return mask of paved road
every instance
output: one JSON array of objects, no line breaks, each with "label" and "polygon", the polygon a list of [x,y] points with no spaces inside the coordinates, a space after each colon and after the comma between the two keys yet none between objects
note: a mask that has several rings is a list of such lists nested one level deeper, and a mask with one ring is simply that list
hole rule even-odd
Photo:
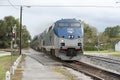
[{"label": "paved road", "polygon": [[0,57],[8,55],[12,55],[11,54],[10,52],[0,51]]}]

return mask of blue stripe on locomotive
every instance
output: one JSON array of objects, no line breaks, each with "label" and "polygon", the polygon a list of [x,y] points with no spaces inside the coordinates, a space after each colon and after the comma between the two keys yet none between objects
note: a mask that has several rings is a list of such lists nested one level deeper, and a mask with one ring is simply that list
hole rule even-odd
[{"label": "blue stripe on locomotive", "polygon": [[[62,27],[60,27],[56,24],[64,22],[65,23],[79,23],[81,22],[74,19],[62,19],[64,20],[60,20],[55,23],[54,30],[55,34],[60,38],[63,38],[63,35],[65,39],[70,39],[68,36],[73,35],[71,36],[75,36],[71,39],[77,39],[80,37],[81,38],[83,37],[82,30],[82,28],[80,27],[64,27],[66,26]],[[79,37],[78,37],[78,36],[79,36]]]}]

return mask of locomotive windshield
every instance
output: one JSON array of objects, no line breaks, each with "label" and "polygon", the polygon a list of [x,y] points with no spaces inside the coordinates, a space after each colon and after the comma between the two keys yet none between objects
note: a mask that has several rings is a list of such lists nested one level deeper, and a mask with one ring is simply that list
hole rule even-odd
[{"label": "locomotive windshield", "polygon": [[80,27],[80,23],[71,23],[70,26],[73,27]]},{"label": "locomotive windshield", "polygon": [[68,27],[70,25],[67,23],[59,23],[59,25],[58,23],[59,27]]},{"label": "locomotive windshield", "polygon": [[58,26],[61,27],[80,27],[80,23],[59,23]]}]

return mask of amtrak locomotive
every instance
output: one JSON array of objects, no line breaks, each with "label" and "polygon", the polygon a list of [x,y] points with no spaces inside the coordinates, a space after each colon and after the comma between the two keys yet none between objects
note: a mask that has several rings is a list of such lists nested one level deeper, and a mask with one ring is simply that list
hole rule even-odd
[{"label": "amtrak locomotive", "polygon": [[35,42],[36,40],[36,45],[34,45],[34,48],[38,49],[42,51],[49,51],[50,54],[59,58],[62,60],[76,60],[80,59],[80,58],[83,53],[83,28],[82,24],[80,20],[72,19],[63,19],[56,21],[56,22],[42,33],[41,34],[36,36],[34,39]]}]

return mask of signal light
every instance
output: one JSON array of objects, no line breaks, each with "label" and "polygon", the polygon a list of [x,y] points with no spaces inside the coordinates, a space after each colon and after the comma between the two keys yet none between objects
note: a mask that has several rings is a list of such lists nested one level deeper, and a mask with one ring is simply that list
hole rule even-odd
[{"label": "signal light", "polygon": [[10,36],[15,37],[15,33],[11,33],[13,34]]},{"label": "signal light", "polygon": [[15,38],[15,33],[8,33],[6,36]]}]

